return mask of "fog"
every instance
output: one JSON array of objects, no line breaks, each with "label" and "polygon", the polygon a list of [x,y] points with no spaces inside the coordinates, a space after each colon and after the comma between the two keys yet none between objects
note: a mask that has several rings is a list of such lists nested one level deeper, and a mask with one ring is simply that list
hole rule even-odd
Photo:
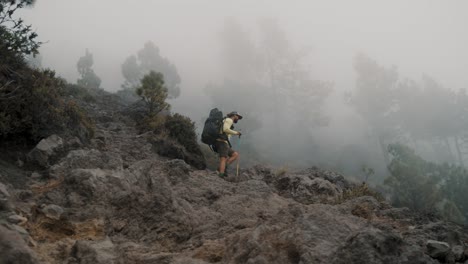
[{"label": "fog", "polygon": [[[373,168],[384,178],[386,164],[377,139],[371,135],[378,130],[368,120],[345,101],[346,94],[356,94],[357,73],[353,66],[357,54],[364,54],[382,67],[396,70],[401,78],[420,81],[423,75],[429,76],[445,89],[457,91],[468,86],[468,37],[466,33],[468,1],[442,1],[421,0],[378,1],[374,0],[338,1],[223,1],[207,0],[135,1],[111,0],[90,1],[38,0],[33,8],[21,11],[20,16],[35,28],[43,44],[41,48],[42,66],[51,68],[70,82],[75,83],[78,77],[76,64],[87,48],[94,56],[94,71],[102,80],[101,87],[112,92],[119,91],[124,80],[120,67],[127,57],[138,52],[150,40],[159,48],[160,54],[176,66],[181,79],[179,97],[170,100],[172,111],[186,115],[196,122],[199,130],[211,107],[218,106],[225,112],[233,110],[250,113],[262,124],[260,128],[252,129],[255,124],[248,114],[238,125],[245,133],[241,147],[249,151],[248,162],[255,160],[275,165],[300,166],[324,165],[357,175],[363,164]],[[248,37],[259,52],[277,44],[273,41],[262,45],[261,26],[265,19],[278,27],[287,42],[286,50],[299,55],[300,69],[307,75],[304,80],[321,80],[331,87],[320,106],[320,113],[329,120],[327,125],[311,125],[323,117],[305,118],[309,115],[294,117],[297,109],[306,114],[309,106],[318,107],[314,101],[303,102],[304,96],[296,94],[291,105],[271,107],[271,101],[262,99],[262,89],[271,84],[246,65],[244,74],[232,68],[234,62],[242,65],[250,58],[241,58],[251,50],[236,46],[237,37]],[[208,87],[221,87],[226,80],[237,80],[241,87],[233,86],[237,93],[216,95],[217,102],[212,101],[216,93]],[[241,29],[241,34],[235,37],[223,35],[230,23]],[[431,154],[433,150],[427,151],[427,143],[420,143],[419,151],[429,159],[444,159]],[[279,87],[274,96],[285,99]],[[243,78],[249,72],[257,76]],[[303,108],[294,108],[301,103]]]}]

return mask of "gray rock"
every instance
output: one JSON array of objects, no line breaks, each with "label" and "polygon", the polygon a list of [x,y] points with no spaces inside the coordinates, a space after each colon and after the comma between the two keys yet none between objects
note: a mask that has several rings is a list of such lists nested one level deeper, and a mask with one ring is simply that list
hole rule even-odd
[{"label": "gray rock", "polygon": [[464,250],[465,250],[463,246],[461,245],[460,245],[453,246],[452,251],[452,252],[456,261],[461,261],[463,260],[465,256],[464,255]]},{"label": "gray rock", "polygon": [[[113,198],[127,192],[132,188],[129,182],[128,175],[123,171],[113,171],[98,169],[73,169],[65,180],[70,186],[70,193],[75,193],[81,195],[85,200],[80,199],[83,201],[92,199],[104,201],[104,200]],[[73,200],[78,201],[77,197],[73,197]]]},{"label": "gray rock", "polygon": [[427,239],[433,239],[439,241],[443,241],[451,245],[462,245],[466,239],[462,239],[462,235],[465,231],[458,225],[453,224],[436,219],[435,223],[434,221],[429,221],[425,224],[421,226],[424,232],[428,234],[433,234]]},{"label": "gray rock", "polygon": [[29,159],[33,161],[42,166],[46,167],[49,165],[49,161],[53,155],[57,154],[57,152],[63,149],[64,144],[62,138],[56,135],[52,135],[47,138],[40,141],[36,146],[28,155]]},{"label": "gray rock", "polygon": [[26,239],[29,237],[29,232],[24,228],[18,225],[14,224],[13,225],[9,225],[10,228],[15,231]]},{"label": "gray rock", "polygon": [[405,219],[411,217],[412,212],[411,211],[409,208],[404,207],[402,208],[391,208],[383,210],[379,212],[379,216],[383,216],[388,217],[394,219]]},{"label": "gray rock", "polygon": [[371,196],[363,196],[348,200],[338,206],[341,210],[355,216],[361,217],[367,219],[372,219],[377,211],[378,212],[381,206],[379,202],[375,198]]},{"label": "gray rock", "polygon": [[15,232],[7,229],[1,225],[0,226],[0,264],[35,264],[39,262],[34,252],[28,248],[24,241],[22,237]]},{"label": "gray rock", "polygon": [[16,162],[15,163],[19,168],[20,166],[20,168],[24,166],[24,161],[18,158]]},{"label": "gray rock", "polygon": [[186,181],[189,176],[191,169],[190,165],[186,164],[184,160],[178,159],[172,159],[174,160],[167,161],[165,164],[169,177],[169,179],[172,184],[176,184],[182,181]]},{"label": "gray rock", "polygon": [[450,252],[450,247],[448,243],[439,241],[432,240],[428,240],[426,244],[427,250],[429,255],[433,258],[441,260],[445,260],[445,259]]},{"label": "gray rock", "polygon": [[339,188],[341,189],[350,188],[351,184],[344,178],[344,176],[338,173],[331,171],[321,169],[316,167],[312,167],[312,168],[307,169],[302,172],[303,174],[312,176],[313,177],[317,177],[322,178],[334,184]]},{"label": "gray rock", "polygon": [[106,238],[105,240],[101,241],[77,241],[72,249],[72,256],[76,259],[76,263],[85,264],[115,264],[124,263],[119,257],[117,253],[114,245],[110,239]]},{"label": "gray rock", "polygon": [[51,204],[44,206],[41,210],[44,214],[47,217],[52,219],[59,220],[64,211],[63,208],[57,205]]},{"label": "gray rock", "polygon": [[19,192],[18,190],[16,194],[17,196],[20,200],[25,201],[33,197],[33,195],[32,191],[28,190],[20,190]]},{"label": "gray rock", "polygon": [[335,196],[339,193],[339,190],[336,185],[327,180],[319,178],[314,178],[316,179],[312,179],[310,186],[314,191],[314,193],[321,194],[323,194],[334,197]]},{"label": "gray rock", "polygon": [[82,146],[83,145],[80,139],[76,137],[73,138],[68,140],[67,140],[65,144],[66,144],[68,148],[77,148]]},{"label": "gray rock", "polygon": [[81,149],[79,150],[74,150],[69,152],[66,157],[62,159],[59,163],[51,167],[50,171],[50,175],[57,178],[61,175],[65,175],[67,171],[70,171],[74,169],[95,169],[118,170],[123,170],[123,163],[122,158],[119,153],[111,152],[102,152],[96,149],[86,150]]},{"label": "gray rock", "polygon": [[27,218],[23,217],[19,215],[13,214],[15,215],[10,215],[7,219],[9,223],[15,224],[22,225],[27,222]]},{"label": "gray rock", "polygon": [[6,186],[2,183],[0,181],[0,212],[3,211],[12,211],[13,207],[10,201],[10,195],[8,191]]},{"label": "gray rock", "polygon": [[0,199],[2,198],[6,198],[10,197],[10,195],[6,187],[3,183],[0,182]]},{"label": "gray rock", "polygon": [[31,178],[35,179],[39,179],[43,176],[39,173],[37,172],[32,172],[30,176]]},{"label": "gray rock", "polygon": [[223,263],[321,263],[333,263],[330,259],[334,256],[335,252],[346,239],[354,233],[364,228],[364,222],[356,218],[342,218],[345,214],[329,205],[316,204],[307,206],[295,203],[272,217],[268,217],[266,212],[259,216],[270,220],[263,220],[261,224],[254,225],[250,228],[244,228],[235,235],[226,238],[226,252],[223,259]]},{"label": "gray rock", "polygon": [[0,198],[0,212],[3,211],[12,211],[13,209],[13,207],[11,203],[8,199],[4,198]]},{"label": "gray rock", "polygon": [[24,228],[16,224],[11,224],[6,222],[1,221],[3,226],[9,230],[20,236],[25,242],[29,240],[30,236],[29,232]]},{"label": "gray rock", "polygon": [[318,177],[316,178],[311,178],[304,175],[286,175],[279,178],[275,182],[275,187],[279,192],[282,195],[286,197],[290,197],[301,203],[308,204],[329,201],[329,202],[333,201],[340,192],[339,188],[335,185],[329,181]]},{"label": "gray rock", "polygon": [[404,245],[402,237],[397,234],[383,231],[372,228],[363,230],[354,235],[350,236],[342,247],[340,247],[334,255],[333,261],[331,263],[385,263],[399,263],[400,256],[403,251],[403,247]]}]

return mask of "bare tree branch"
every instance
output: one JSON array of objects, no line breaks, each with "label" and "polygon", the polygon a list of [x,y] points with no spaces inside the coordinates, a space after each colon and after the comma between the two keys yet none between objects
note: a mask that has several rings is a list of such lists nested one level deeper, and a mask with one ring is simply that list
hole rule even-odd
[{"label": "bare tree branch", "polygon": [[0,86],[0,91],[3,91],[1,90],[6,89],[6,87],[10,85],[10,84],[14,82],[11,80],[9,81],[1,87]]},{"label": "bare tree branch", "polygon": [[[0,95],[0,100],[8,100],[13,98],[19,95],[21,93],[17,93],[17,91],[22,91],[19,89],[23,87],[20,85],[16,87],[10,92],[6,93],[2,95]],[[3,88],[2,86],[2,90],[5,86],[6,89],[5,85]]]}]

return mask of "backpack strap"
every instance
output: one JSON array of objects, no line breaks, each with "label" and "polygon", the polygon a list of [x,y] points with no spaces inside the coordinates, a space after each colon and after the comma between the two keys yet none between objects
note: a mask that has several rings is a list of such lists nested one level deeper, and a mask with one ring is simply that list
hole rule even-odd
[{"label": "backpack strap", "polygon": [[219,134],[223,134],[224,132],[223,133],[224,128],[224,124],[227,117],[224,117],[221,123],[221,125],[219,129]]},{"label": "backpack strap", "polygon": [[217,152],[215,145],[209,145],[210,148],[212,152],[218,153]]},{"label": "backpack strap", "polygon": [[221,138],[219,139],[223,139],[222,140],[227,142],[230,148],[232,148],[232,145],[229,139],[228,135],[223,132],[224,128],[224,124],[227,117],[224,117],[221,124],[219,133],[220,137],[221,135],[225,135],[225,139],[224,136]]}]

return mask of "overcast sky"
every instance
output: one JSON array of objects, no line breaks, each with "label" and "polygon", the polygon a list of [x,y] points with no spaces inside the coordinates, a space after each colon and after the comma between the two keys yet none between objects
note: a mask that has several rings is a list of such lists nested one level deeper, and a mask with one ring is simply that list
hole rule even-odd
[{"label": "overcast sky", "polygon": [[146,41],[151,40],[160,48],[161,54],[175,64],[182,78],[180,102],[196,98],[207,82],[218,79],[220,41],[217,34],[221,29],[226,18],[235,18],[249,30],[255,30],[258,20],[264,18],[276,18],[295,48],[309,50],[308,60],[312,74],[318,79],[332,81],[337,91],[350,90],[354,85],[354,75],[352,67],[352,58],[358,52],[364,52],[385,66],[396,65],[402,75],[417,79],[424,73],[430,75],[447,87],[457,89],[468,86],[468,1],[460,0],[441,1],[423,0],[398,0],[308,1],[198,0],[170,0],[165,1],[149,0],[132,1],[128,0],[38,0],[34,8],[22,12],[21,16],[36,29],[40,39],[46,43],[42,46],[43,64],[56,70],[60,75],[73,82],[77,79],[76,63],[87,47],[94,54],[95,72],[103,79],[102,86],[111,92],[119,89],[122,82],[120,67],[125,58],[141,49]]}]

